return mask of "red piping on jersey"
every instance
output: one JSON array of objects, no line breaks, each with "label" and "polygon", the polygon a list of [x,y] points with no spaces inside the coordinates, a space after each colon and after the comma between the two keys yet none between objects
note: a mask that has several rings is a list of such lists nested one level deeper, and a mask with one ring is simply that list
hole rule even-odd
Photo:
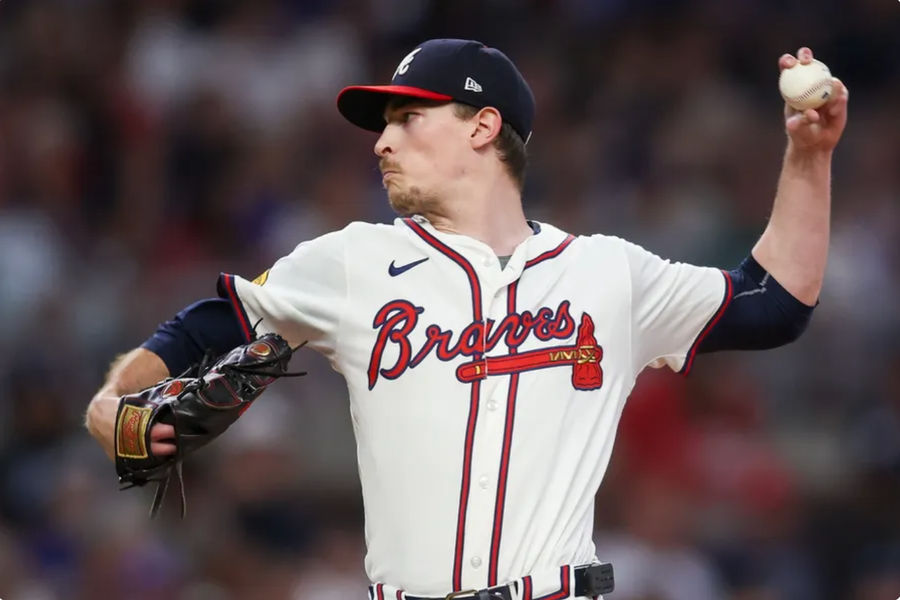
[{"label": "red piping on jersey", "polygon": [[476,381],[472,385],[470,397],[469,415],[467,424],[463,468],[457,526],[456,545],[453,573],[453,591],[459,591],[463,588],[461,582],[465,535],[465,530],[467,507],[471,482],[471,468],[474,440],[474,436],[477,419],[480,391],[480,381]]},{"label": "red piping on jersey", "polygon": [[730,274],[723,270],[722,272],[725,278],[726,283],[726,287],[723,299],[718,310],[705,326],[692,345],[689,351],[684,364],[680,373],[686,376],[691,369],[696,352],[703,340],[721,318],[732,299],[733,290],[733,286]]},{"label": "red piping on jersey", "polygon": [[[488,587],[496,586],[498,577],[499,554],[505,505],[505,500],[508,478],[515,410],[519,375],[515,371],[510,376],[503,444],[499,471],[488,575]],[[535,265],[543,261],[557,257],[575,238],[569,234],[558,246],[531,259],[525,263],[523,270]],[[518,281],[515,281],[508,286],[507,307],[507,315],[516,314],[516,297]],[[516,347],[508,346],[510,356],[517,353]]]},{"label": "red piping on jersey", "polygon": [[523,591],[522,600],[532,600],[532,585],[531,576],[527,576],[523,578]]},{"label": "red piping on jersey", "polygon": [[[471,468],[475,429],[477,421],[480,391],[480,380],[472,382],[466,433],[458,515],[452,582],[453,591],[460,591],[462,587],[462,568],[464,549],[466,516],[471,480]],[[425,242],[449,258],[462,268],[468,277],[472,297],[473,321],[478,322],[483,321],[480,283],[473,267],[464,257],[439,240],[412,219],[404,218],[404,223]],[[479,342],[479,352],[475,353],[475,359],[480,358],[484,351],[483,338]]]},{"label": "red piping on jersey", "polygon": [[[489,563],[488,586],[492,587],[497,585],[499,552],[505,506],[505,499],[508,477],[511,446],[519,373],[511,373],[507,401],[507,409],[501,458],[499,470],[492,538]],[[512,314],[516,312],[516,294],[518,281],[515,281],[508,286],[507,299],[507,314]],[[517,350],[515,346],[508,346],[509,355],[515,355]]]},{"label": "red piping on jersey", "polygon": [[566,566],[561,567],[561,585],[560,590],[551,593],[547,595],[536,598],[532,598],[532,588],[533,586],[531,576],[526,576],[523,580],[523,593],[522,600],[561,600],[569,597],[570,593],[570,583],[569,572],[570,568],[567,564]]},{"label": "red piping on jersey", "polygon": [[384,600],[383,584],[379,583],[380,584],[377,584],[375,589],[376,591],[376,600]]},{"label": "red piping on jersey", "polygon": [[525,263],[524,268],[528,268],[538,263],[548,259],[554,258],[560,254],[575,238],[573,235],[569,234],[563,242],[562,242],[555,248],[545,252],[531,259]]},{"label": "red piping on jersey", "polygon": [[398,589],[396,592],[396,599],[399,600],[403,600],[403,591]]},{"label": "red piping on jersey", "polygon": [[249,324],[249,319],[237,294],[233,275],[223,273],[220,276],[220,297],[224,291],[232,305],[234,311],[238,319],[241,329],[246,341],[251,341],[253,337],[251,328]]},{"label": "red piping on jersey", "polygon": [[411,219],[405,217],[404,221],[415,233],[431,246],[458,264],[465,272],[469,280],[472,295],[473,313],[473,321],[482,321],[482,308],[480,284],[476,272],[469,262],[461,255],[439,240],[417,223]]}]

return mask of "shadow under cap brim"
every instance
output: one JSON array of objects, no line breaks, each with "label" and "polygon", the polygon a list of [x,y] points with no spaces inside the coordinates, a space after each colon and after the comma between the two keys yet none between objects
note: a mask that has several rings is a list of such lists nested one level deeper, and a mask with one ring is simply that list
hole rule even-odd
[{"label": "shadow under cap brim", "polygon": [[386,85],[384,86],[352,86],[344,88],[337,97],[337,106],[340,113],[351,123],[361,128],[371,131],[380,132],[385,128],[384,111],[390,99],[395,96],[401,96],[440,101],[452,101],[453,97],[416,87]]}]

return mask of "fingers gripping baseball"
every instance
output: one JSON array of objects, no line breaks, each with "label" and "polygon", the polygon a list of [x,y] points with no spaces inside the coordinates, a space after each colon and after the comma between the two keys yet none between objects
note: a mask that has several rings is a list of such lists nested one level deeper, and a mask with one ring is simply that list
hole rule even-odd
[{"label": "fingers gripping baseball", "polygon": [[[794,146],[799,150],[831,152],[837,144],[846,125],[849,91],[841,80],[831,76],[831,91],[825,103],[815,108],[797,109],[786,102],[784,110],[786,132]],[[796,55],[784,54],[779,58],[778,65],[781,73],[798,65],[811,65],[814,60],[812,49],[801,47]]]}]

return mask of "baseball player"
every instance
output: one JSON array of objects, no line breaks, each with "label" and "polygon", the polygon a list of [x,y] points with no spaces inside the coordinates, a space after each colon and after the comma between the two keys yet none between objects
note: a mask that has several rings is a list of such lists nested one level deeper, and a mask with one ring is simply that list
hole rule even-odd
[{"label": "baseball player", "polygon": [[[389,85],[348,87],[338,95],[337,108],[352,124],[380,133],[374,147],[389,202],[399,216],[391,225],[358,223],[301,244],[253,281],[223,273],[218,280],[218,297],[188,306],[139,347],[118,360],[88,409],[87,426],[111,456],[115,456],[115,414],[121,397],[185,369],[210,349],[221,354],[262,334],[277,333],[294,346],[304,342],[328,358],[347,381],[365,509],[369,595],[373,599],[542,600],[597,597],[612,590],[612,570],[595,556],[592,540],[593,500],[607,466],[620,413],[638,374],[648,365],[688,373],[697,354],[722,349],[763,349],[794,341],[806,327],[821,288],[828,244],[831,156],[846,122],[848,90],[835,78],[833,98],[820,109],[797,112],[785,107],[787,146],[771,218],[761,238],[741,265],[730,271],[668,262],[627,241],[604,235],[575,237],[549,224],[526,219],[520,199],[536,103],[525,80],[505,54],[474,41],[441,39],[421,43],[400,61]],[[175,453],[179,438],[172,426],[158,423],[149,430],[150,452],[160,456]],[[779,58],[779,69],[813,60],[811,50]]]}]

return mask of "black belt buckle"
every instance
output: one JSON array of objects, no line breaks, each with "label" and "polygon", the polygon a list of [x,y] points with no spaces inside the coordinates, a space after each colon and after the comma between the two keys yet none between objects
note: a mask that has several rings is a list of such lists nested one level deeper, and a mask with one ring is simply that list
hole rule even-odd
[{"label": "black belt buckle", "polygon": [[576,578],[580,574],[581,584],[576,580],[576,586],[584,590],[584,595],[590,596],[594,596],[611,593],[614,589],[614,576],[612,563],[596,563],[586,567],[579,573],[576,572]]}]

